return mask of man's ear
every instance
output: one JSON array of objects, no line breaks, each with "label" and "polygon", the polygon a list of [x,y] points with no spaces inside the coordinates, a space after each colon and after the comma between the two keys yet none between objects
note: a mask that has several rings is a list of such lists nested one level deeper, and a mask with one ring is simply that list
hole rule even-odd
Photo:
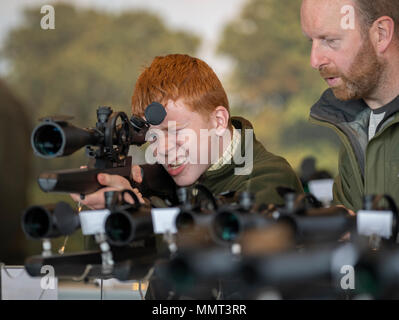
[{"label": "man's ear", "polygon": [[222,136],[225,132],[228,127],[229,121],[229,117],[230,119],[229,113],[226,108],[222,106],[218,106],[213,112],[211,117],[213,126],[215,128],[216,132],[217,135]]},{"label": "man's ear", "polygon": [[370,34],[372,42],[376,50],[377,54],[382,54],[386,52],[393,40],[395,32],[395,24],[392,18],[388,16],[383,16],[376,20],[373,24],[370,30]]}]

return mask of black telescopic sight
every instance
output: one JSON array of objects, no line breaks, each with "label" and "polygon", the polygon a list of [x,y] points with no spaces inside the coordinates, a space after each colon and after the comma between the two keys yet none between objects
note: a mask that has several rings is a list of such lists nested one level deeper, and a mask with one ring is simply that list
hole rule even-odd
[{"label": "black telescopic sight", "polygon": [[242,227],[240,221],[240,214],[236,212],[223,211],[216,214],[214,218],[213,226],[213,232],[217,239],[222,241],[229,242],[234,242],[238,237],[242,230]]},{"label": "black telescopic sight", "polygon": [[33,130],[31,137],[31,145],[36,155],[45,158],[52,158],[70,155],[81,148],[87,145],[96,145],[100,137],[94,130],[89,130],[78,128],[65,121],[60,121],[49,118],[46,119]]},{"label": "black telescopic sight", "polygon": [[182,211],[176,216],[175,223],[176,229],[179,231],[186,231],[194,229],[196,223],[195,218],[195,213],[188,211]]},{"label": "black telescopic sight", "polygon": [[41,206],[32,206],[25,210],[22,216],[22,227],[25,234],[30,238],[34,239],[53,238],[71,234],[80,227],[79,217],[71,207],[70,205],[64,202],[58,202],[60,203]]},{"label": "black telescopic sight", "polygon": [[[147,237],[153,234],[153,226],[151,213],[149,209],[141,205],[137,196],[130,190],[124,190],[120,192],[121,198],[119,205],[116,199],[119,193],[115,194],[109,193],[105,194],[106,202],[112,194],[113,199],[113,203],[109,208],[111,212],[105,222],[105,232],[108,241],[111,245],[120,246],[128,245],[130,243],[141,238]],[[125,194],[129,194],[134,199],[134,204],[130,204],[126,202],[124,196]]]},{"label": "black telescopic sight", "polygon": [[238,241],[240,236],[246,231],[252,229],[264,228],[274,224],[273,220],[254,212],[241,211],[231,207],[226,207],[222,208],[214,215],[213,220],[211,225],[212,231],[213,236],[217,242],[224,244],[232,243]]},{"label": "black telescopic sight", "polygon": [[114,210],[107,218],[105,222],[105,232],[107,236],[107,240],[111,245],[120,246],[124,246],[136,240],[152,235],[153,231],[152,218],[150,212],[136,212],[132,213],[127,210]]},{"label": "black telescopic sight", "polygon": [[144,129],[148,129],[150,125],[157,125],[161,124],[164,120],[167,114],[165,109],[163,105],[157,102],[152,103],[146,107],[144,114],[146,120],[142,119],[141,117],[134,115],[130,118],[130,122],[134,129],[138,132]]},{"label": "black telescopic sight", "polygon": [[200,213],[189,210],[184,209],[175,217],[175,225],[178,232],[189,232],[195,229],[199,229],[203,228],[208,229],[211,225],[213,217],[213,214]]},{"label": "black telescopic sight", "polygon": [[153,103],[146,108],[145,113],[147,120],[134,115],[130,120],[125,112],[114,112],[110,107],[102,106],[97,109],[97,120],[95,128],[78,128],[69,123],[70,117],[60,116],[47,117],[42,119],[40,124],[36,126],[31,135],[31,145],[36,155],[47,159],[69,155],[84,147],[89,160],[86,168],[59,170],[41,173],[38,179],[39,186],[45,192],[54,192],[84,194],[90,194],[104,187],[97,181],[97,174],[103,173],[130,178],[132,162],[132,156],[129,156],[130,145],[142,146],[146,141],[146,136],[151,124],[157,125],[163,121],[166,115],[166,109],[159,103]]},{"label": "black telescopic sight", "polygon": [[36,154],[40,156],[47,157],[56,157],[61,151],[65,143],[64,138],[61,127],[55,123],[49,122],[36,128],[32,136],[32,146]]}]

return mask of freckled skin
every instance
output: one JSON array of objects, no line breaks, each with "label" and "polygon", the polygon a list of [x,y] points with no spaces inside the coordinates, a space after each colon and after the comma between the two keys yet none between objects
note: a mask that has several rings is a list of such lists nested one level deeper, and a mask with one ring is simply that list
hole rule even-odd
[{"label": "freckled skin", "polygon": [[[191,111],[189,107],[181,100],[174,101],[170,100],[166,105],[167,116],[161,125],[152,127],[167,133],[168,122],[172,121],[176,122],[176,129],[180,126],[193,131],[197,137],[196,142],[190,139],[186,146],[188,146],[196,143],[197,157],[196,161],[190,161],[195,163],[190,163],[186,164],[184,170],[179,174],[172,177],[178,186],[187,186],[192,184],[197,181],[200,176],[210,167],[211,144],[209,138],[207,143],[206,139],[200,139],[200,130],[203,129],[211,130],[217,127],[216,119],[214,113],[211,113],[208,118],[199,113]],[[178,149],[184,144],[184,139],[179,139],[179,129],[177,135],[177,140],[173,141],[172,138],[172,145],[168,146],[167,135],[157,141],[157,154],[165,158],[167,163],[163,165],[167,171],[167,164],[176,162],[176,154]],[[200,164],[200,155],[208,154],[208,163],[204,164]]]}]

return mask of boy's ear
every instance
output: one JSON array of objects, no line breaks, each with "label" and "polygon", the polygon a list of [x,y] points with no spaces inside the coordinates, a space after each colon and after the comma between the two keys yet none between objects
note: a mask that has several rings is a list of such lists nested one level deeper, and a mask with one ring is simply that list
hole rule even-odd
[{"label": "boy's ear", "polygon": [[213,111],[212,116],[213,126],[216,130],[216,134],[220,136],[222,136],[225,132],[228,127],[229,121],[229,117],[230,119],[229,113],[226,108],[222,106],[219,106]]}]

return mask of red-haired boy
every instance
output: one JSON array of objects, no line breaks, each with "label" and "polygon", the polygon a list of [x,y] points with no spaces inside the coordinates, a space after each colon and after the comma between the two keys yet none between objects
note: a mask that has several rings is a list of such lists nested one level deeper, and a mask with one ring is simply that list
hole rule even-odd
[{"label": "red-haired boy", "polygon": [[[155,157],[164,167],[178,186],[188,186],[198,183],[205,184],[215,195],[227,191],[249,191],[255,194],[256,203],[274,204],[281,205],[285,201],[275,188],[280,187],[289,188],[301,194],[303,190],[298,178],[286,160],[267,151],[255,137],[251,123],[241,117],[230,117],[229,102],[223,86],[214,72],[204,61],[187,55],[173,54],[155,58],[149,67],[145,68],[137,80],[132,98],[132,113],[143,117],[145,108],[152,102],[159,102],[166,108],[167,116],[160,125],[152,127],[151,152],[146,152],[147,158]],[[103,191],[110,190],[131,189],[130,183],[123,177],[100,174],[97,179],[106,187],[86,197],[82,203],[92,208],[102,208],[104,204]],[[132,176],[136,182],[142,182],[139,168],[135,165],[132,169]],[[78,200],[78,195],[73,195],[74,200]]]}]

